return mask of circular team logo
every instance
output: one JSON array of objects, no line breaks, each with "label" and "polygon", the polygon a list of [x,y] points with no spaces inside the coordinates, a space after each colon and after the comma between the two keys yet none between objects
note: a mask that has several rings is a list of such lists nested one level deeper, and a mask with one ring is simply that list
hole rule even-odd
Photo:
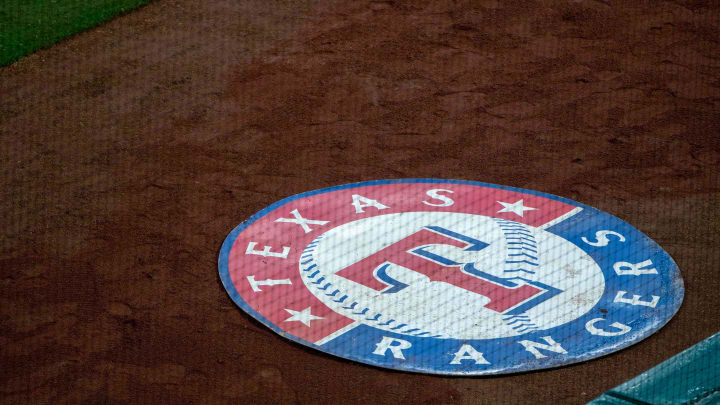
[{"label": "circular team logo", "polygon": [[675,314],[683,299],[683,284],[677,265],[656,243],[627,223],[591,207],[559,197],[533,191],[467,181],[424,179],[402,179],[351,184],[303,193],[275,203],[244,222],[228,235],[219,254],[220,279],[233,300],[244,310],[284,337],[338,356],[383,367],[428,373],[473,375],[507,373],[551,367],[587,360],[627,347],[657,331]]}]

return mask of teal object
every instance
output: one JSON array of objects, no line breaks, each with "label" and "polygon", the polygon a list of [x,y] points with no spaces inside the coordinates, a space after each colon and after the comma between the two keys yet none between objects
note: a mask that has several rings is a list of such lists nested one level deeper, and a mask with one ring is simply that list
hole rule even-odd
[{"label": "teal object", "polygon": [[587,405],[662,405],[666,404],[679,405],[701,405],[720,404],[720,332],[716,334],[630,380],[608,391]]}]

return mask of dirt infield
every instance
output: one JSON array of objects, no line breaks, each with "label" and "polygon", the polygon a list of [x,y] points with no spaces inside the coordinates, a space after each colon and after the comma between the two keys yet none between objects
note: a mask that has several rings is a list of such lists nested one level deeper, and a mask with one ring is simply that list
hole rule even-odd
[{"label": "dirt infield", "polygon": [[[2,156],[0,239],[0,399],[6,403],[150,402],[418,403],[582,403],[718,331],[720,267],[720,58],[720,6],[717,2],[545,1],[538,3],[491,1],[342,1],[331,7],[305,2],[162,0],[0,70],[0,149]],[[235,225],[273,202],[296,193],[349,182],[402,177],[466,179],[540,190],[586,203],[628,221],[663,246],[678,263],[685,281],[686,300],[675,318],[657,334],[626,350],[583,364],[507,377],[449,378],[394,372],[341,360],[284,340],[236,308],[217,279],[217,257],[222,240]]]}]

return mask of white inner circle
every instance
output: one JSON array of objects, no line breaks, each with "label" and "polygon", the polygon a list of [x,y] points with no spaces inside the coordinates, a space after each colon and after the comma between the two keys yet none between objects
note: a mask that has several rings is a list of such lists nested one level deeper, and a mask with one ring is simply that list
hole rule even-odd
[{"label": "white inner circle", "polygon": [[[326,232],[307,247],[300,261],[300,272],[307,288],[326,305],[338,313],[370,326],[401,334],[441,338],[470,339],[486,339],[514,336],[554,327],[571,321],[588,312],[600,299],[604,290],[604,279],[601,269],[583,250],[564,239],[541,229],[514,222],[478,215],[442,212],[409,212],[376,216],[347,223]],[[455,246],[440,244],[428,245],[425,250],[456,262],[469,263],[493,277],[512,281],[516,284],[547,285],[562,292],[518,314],[508,315],[513,309],[501,313],[487,308],[490,298],[460,287],[440,281],[432,281],[426,275],[396,264],[389,265],[385,270],[388,276],[408,286],[396,293],[385,293],[336,274],[347,267],[421,230],[428,226],[440,227],[481,241],[489,245],[478,251],[466,251]],[[444,271],[459,272],[460,267],[447,267]],[[507,263],[527,259],[530,263]],[[516,255],[523,252],[535,258]],[[367,268],[369,278],[375,269]],[[533,272],[517,271],[519,267]]]}]

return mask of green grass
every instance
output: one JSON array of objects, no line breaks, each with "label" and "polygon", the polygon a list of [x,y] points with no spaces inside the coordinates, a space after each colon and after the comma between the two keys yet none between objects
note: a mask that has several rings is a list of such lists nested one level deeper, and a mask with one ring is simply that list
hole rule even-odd
[{"label": "green grass", "polygon": [[148,3],[151,0],[0,0],[0,66],[9,64],[37,50],[51,45],[74,34],[95,26],[115,16]]}]

